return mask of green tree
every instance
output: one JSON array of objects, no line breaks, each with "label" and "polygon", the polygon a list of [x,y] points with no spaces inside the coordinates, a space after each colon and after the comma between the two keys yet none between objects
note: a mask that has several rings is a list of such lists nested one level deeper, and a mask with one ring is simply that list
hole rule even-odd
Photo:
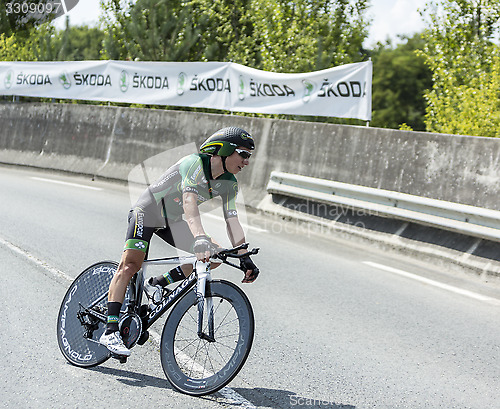
[{"label": "green tree", "polygon": [[199,31],[196,47],[200,52],[200,58],[204,61],[231,61],[246,65],[255,67],[260,64],[259,46],[255,31],[254,20],[252,13],[252,0],[192,0],[189,4],[194,14],[194,23]]},{"label": "green tree", "polygon": [[69,21],[67,17],[65,30],[57,30],[49,22],[30,29],[27,37],[14,34],[7,36],[4,34],[0,34],[0,61],[55,61],[96,60],[101,58],[102,45],[104,38],[104,32],[96,28],[90,28],[86,26],[70,26]]},{"label": "green tree", "polygon": [[500,136],[500,123],[499,82],[500,62],[498,56],[499,48],[492,40],[498,32],[500,16],[500,2],[496,0],[442,0],[438,4],[428,3],[424,14],[428,19],[428,27],[424,35],[426,45],[422,53],[433,74],[433,87],[426,95],[428,102],[426,118],[426,126],[429,131],[468,135],[491,136]]},{"label": "green tree", "polygon": [[54,60],[55,56],[53,40],[55,33],[54,27],[47,23],[36,27],[30,28],[28,36],[16,34],[12,34],[8,36],[4,34],[0,34],[0,61],[49,61]]},{"label": "green tree", "polygon": [[368,1],[360,0],[353,2],[346,0],[333,1],[329,0],[307,0],[292,2],[285,0],[260,0],[252,3],[253,7],[252,13],[256,35],[262,59],[261,69],[270,71],[293,72],[304,72],[329,68],[336,65],[362,60],[365,56],[362,44],[367,35],[367,29],[368,23],[364,16],[368,5]]},{"label": "green tree", "polygon": [[29,51],[26,46],[19,43],[14,35],[7,36],[5,33],[0,33],[0,61],[29,61],[30,55]]},{"label": "green tree", "polygon": [[97,28],[90,28],[86,25],[82,26],[70,26],[69,17],[67,17],[65,30],[59,31],[53,42],[57,53],[56,59],[62,61],[66,60],[69,61],[96,60],[101,58],[102,47],[104,40],[104,32]]},{"label": "green tree", "polygon": [[101,20],[106,24],[106,36],[104,42],[105,56],[110,59],[158,61],[185,61],[192,57],[196,58],[201,54],[195,46],[201,34],[201,29],[195,23],[193,19],[193,10],[191,4],[178,0],[138,0],[134,3],[123,3],[118,0],[107,0],[103,2],[103,15]]},{"label": "green tree", "polygon": [[188,1],[138,0],[134,3],[123,3],[118,0],[107,0],[103,6],[107,22],[105,48],[107,58],[134,59],[164,61],[231,61],[266,70],[296,72],[325,68],[344,63],[362,60],[364,53],[361,45],[367,34],[367,22],[364,17],[367,6],[367,0],[319,0],[301,0],[294,2],[282,0],[192,0]]},{"label": "green tree", "polygon": [[[30,61],[37,60],[41,56],[45,57],[49,56],[47,47],[47,43],[50,42],[50,36],[54,34],[49,23],[58,15],[53,8],[53,13],[44,12],[40,13],[32,11],[38,9],[38,5],[44,6],[41,10],[46,10],[46,1],[42,0],[31,0],[26,2],[5,0],[0,0],[0,60],[9,61]],[[63,13],[63,8],[59,6],[59,14]],[[21,7],[24,3],[29,8]]]},{"label": "green tree", "polygon": [[426,101],[423,94],[432,87],[432,73],[425,63],[424,57],[417,54],[417,50],[422,50],[425,44],[419,32],[410,38],[402,38],[406,41],[394,47],[390,42],[378,44],[378,48],[372,51],[373,67],[372,106],[372,117],[371,126],[398,129],[403,123],[415,130],[425,130],[425,117]]}]

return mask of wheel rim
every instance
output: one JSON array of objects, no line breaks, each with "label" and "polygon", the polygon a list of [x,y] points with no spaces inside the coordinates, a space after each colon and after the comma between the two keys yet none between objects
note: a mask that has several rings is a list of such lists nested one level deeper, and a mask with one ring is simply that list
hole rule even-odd
[{"label": "wheel rim", "polygon": [[[223,369],[231,359],[239,345],[242,341],[238,315],[232,304],[221,297],[213,297],[214,303],[214,328],[215,342],[210,342],[197,336],[197,305],[193,305],[184,315],[179,323],[174,338],[174,357],[179,367],[187,378],[209,382],[210,378]],[[208,314],[207,311],[204,315],[203,332],[208,333]]]},{"label": "wheel rim", "polygon": [[[197,309],[194,290],[186,295],[174,308],[168,318],[163,330],[161,349],[162,363],[165,374],[173,386],[179,391],[195,396],[200,396],[216,392],[230,382],[237,374],[246,361],[253,341],[254,325],[252,308],[245,294],[234,284],[224,281],[212,281],[210,287],[210,293],[214,301],[215,329],[215,343],[210,343],[204,340],[200,340],[197,334]],[[204,313],[204,329],[207,329],[206,319],[207,311]],[[183,335],[187,332],[188,336]]]}]

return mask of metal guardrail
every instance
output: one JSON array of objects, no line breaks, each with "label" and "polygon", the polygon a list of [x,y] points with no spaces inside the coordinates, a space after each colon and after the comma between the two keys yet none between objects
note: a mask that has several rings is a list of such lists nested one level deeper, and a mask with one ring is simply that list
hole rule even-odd
[{"label": "metal guardrail", "polygon": [[500,211],[492,210],[386,190],[372,188],[281,172],[272,171],[267,188],[268,193],[276,194],[365,211],[370,214],[388,218],[393,218],[438,228],[490,240],[500,241]]}]

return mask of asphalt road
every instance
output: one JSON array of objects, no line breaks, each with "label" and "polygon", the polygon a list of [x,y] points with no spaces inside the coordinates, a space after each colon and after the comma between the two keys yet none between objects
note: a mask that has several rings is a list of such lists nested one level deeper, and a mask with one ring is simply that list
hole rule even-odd
[{"label": "asphalt road", "polygon": [[[263,249],[255,261],[263,272],[254,284],[241,284],[253,304],[256,321],[256,333],[253,348],[245,367],[224,392],[203,398],[193,398],[175,392],[164,377],[159,358],[158,344],[152,340],[133,349],[133,354],[125,366],[112,359],[93,369],[81,369],[68,364],[59,351],[56,336],[56,319],[61,300],[73,277],[90,264],[101,259],[118,259],[121,253],[130,203],[127,186],[84,178],[11,167],[0,167],[0,310],[2,319],[0,329],[0,407],[19,408],[323,408],[499,408],[500,350],[500,292],[498,287],[421,264],[307,232],[303,228],[254,214],[247,214],[248,242]],[[216,216],[205,220],[207,230],[224,244],[223,230]],[[220,268],[213,275],[238,282],[242,275],[234,270]],[[171,248],[155,240],[153,255],[171,254]],[[156,323],[155,330],[161,333],[161,323]]]}]

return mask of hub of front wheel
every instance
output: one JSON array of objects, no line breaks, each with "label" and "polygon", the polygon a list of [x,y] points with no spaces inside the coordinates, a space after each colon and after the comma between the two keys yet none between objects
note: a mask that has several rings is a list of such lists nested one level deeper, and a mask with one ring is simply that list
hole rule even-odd
[{"label": "hub of front wheel", "polygon": [[199,338],[207,341],[211,343],[216,341],[215,338],[208,335],[203,332],[198,332],[198,336]]}]

